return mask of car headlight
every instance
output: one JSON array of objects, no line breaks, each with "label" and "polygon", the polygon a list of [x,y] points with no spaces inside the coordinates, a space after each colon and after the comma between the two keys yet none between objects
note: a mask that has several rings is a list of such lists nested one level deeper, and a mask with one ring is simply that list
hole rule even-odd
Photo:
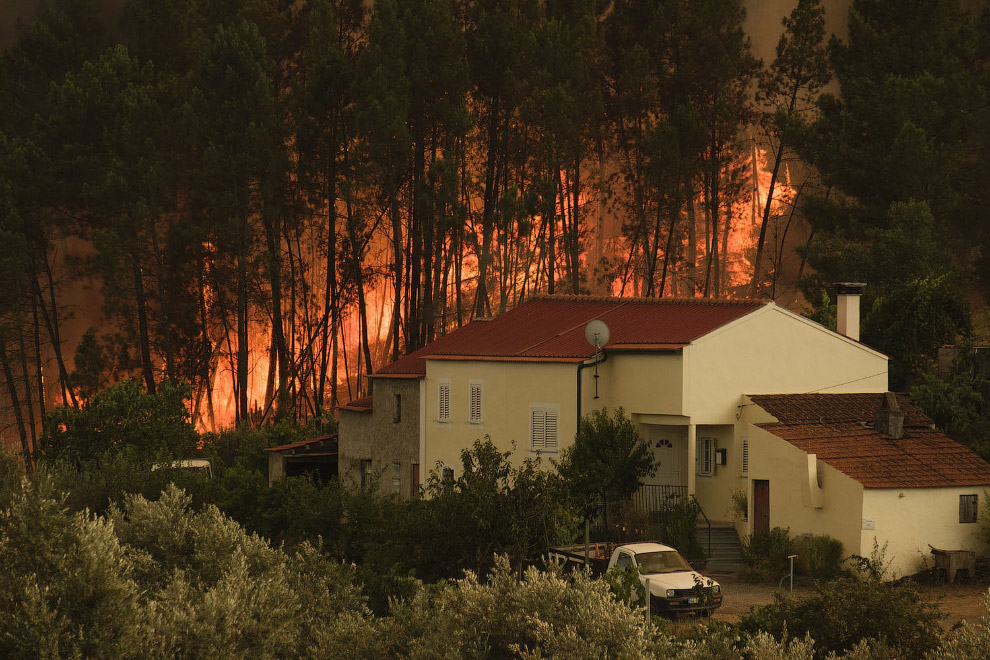
[{"label": "car headlight", "polygon": [[715,584],[712,589],[713,593],[717,594],[720,593],[720,585],[716,584]]},{"label": "car headlight", "polygon": [[666,596],[667,598],[671,598],[675,596],[675,590],[673,589],[667,589],[666,592]]}]

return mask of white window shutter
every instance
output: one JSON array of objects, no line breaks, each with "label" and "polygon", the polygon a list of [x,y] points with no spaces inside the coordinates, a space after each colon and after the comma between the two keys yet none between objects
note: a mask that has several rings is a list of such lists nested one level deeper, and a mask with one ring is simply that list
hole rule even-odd
[{"label": "white window shutter", "polygon": [[438,409],[438,419],[442,422],[448,422],[450,419],[450,386],[449,382],[443,382],[439,384]]},{"label": "white window shutter", "polygon": [[556,451],[558,448],[558,416],[557,411],[545,411],[545,427],[544,446],[547,451]]},{"label": "white window shutter", "polygon": [[480,383],[470,383],[470,400],[469,421],[473,423],[480,423],[482,420],[482,387]]},{"label": "white window shutter", "polygon": [[540,451],[545,449],[546,432],[546,411],[541,409],[531,409],[531,449],[535,451]]}]

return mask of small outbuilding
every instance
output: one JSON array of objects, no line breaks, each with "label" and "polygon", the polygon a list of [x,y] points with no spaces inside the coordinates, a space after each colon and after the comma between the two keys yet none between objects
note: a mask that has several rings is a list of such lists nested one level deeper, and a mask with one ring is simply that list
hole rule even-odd
[{"label": "small outbuilding", "polygon": [[267,449],[269,460],[269,485],[282,476],[298,476],[308,473],[312,474],[324,484],[338,477],[338,437],[334,434],[305,440]]}]

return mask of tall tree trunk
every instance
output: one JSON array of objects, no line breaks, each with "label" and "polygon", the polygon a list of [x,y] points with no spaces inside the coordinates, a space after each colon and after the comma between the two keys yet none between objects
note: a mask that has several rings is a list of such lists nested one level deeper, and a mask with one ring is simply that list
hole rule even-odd
[{"label": "tall tree trunk", "polygon": [[[41,421],[42,433],[46,432],[47,421],[46,396],[44,384],[44,365],[42,360],[41,347],[40,325],[38,315],[38,300],[33,290],[30,293],[32,310],[36,373],[37,388],[39,408],[39,413]],[[31,274],[32,281],[36,282],[35,276]]]},{"label": "tall tree trunk", "polygon": [[135,300],[138,317],[138,339],[142,365],[142,370],[145,381],[147,392],[153,396],[156,392],[153,366],[151,356],[147,309],[140,258],[135,238],[135,243],[131,248],[131,263]]},{"label": "tall tree trunk", "polygon": [[400,343],[403,277],[403,237],[400,210],[397,191],[393,190],[389,202],[393,239],[393,303],[391,325],[392,348],[391,357],[393,361],[398,360]]},{"label": "tall tree trunk", "polygon": [[[774,152],[774,165],[772,171],[762,217],[760,233],[757,243],[756,255],[754,261],[754,267],[750,293],[751,297],[758,297],[759,287],[759,278],[767,229],[769,222],[774,192],[785,150],[785,145],[782,136]],[[788,114],[792,113],[795,107],[798,90],[796,86],[789,97]]]},{"label": "tall tree trunk", "polygon": [[37,440],[37,433],[33,403],[30,391],[31,387],[31,380],[29,374],[27,352],[27,348],[24,336],[24,323],[19,310],[17,320],[18,324],[17,329],[18,351],[26,394],[25,399],[28,420],[31,436],[31,447],[36,446]]},{"label": "tall tree trunk", "polygon": [[[63,397],[63,403],[68,401],[73,408],[78,408],[78,403],[69,381],[68,373],[62,353],[57,300],[55,292],[55,286],[50,264],[48,258],[47,252],[43,251],[42,256],[47,282],[47,286],[51,302],[51,313],[49,314],[48,305],[44,298],[40,286],[35,278],[31,279],[41,306],[42,314],[52,345],[59,371]],[[32,262],[31,272],[36,272]]]},{"label": "tall tree trunk", "polygon": [[686,213],[688,229],[687,260],[687,274],[690,297],[694,297],[697,292],[697,220],[695,208],[695,194],[691,179],[688,175],[684,182],[685,187]]},{"label": "tall tree trunk", "polygon": [[490,308],[490,304],[487,287],[488,270],[491,259],[491,248],[494,231],[498,192],[497,165],[499,158],[499,133],[498,129],[500,116],[499,99],[495,97],[491,99],[488,126],[488,151],[486,159],[485,182],[482,221],[482,243],[478,261],[479,273],[473,313],[474,317],[483,317]]},{"label": "tall tree trunk", "polygon": [[8,356],[6,330],[0,325],[0,361],[8,387],[8,391],[11,401],[24,457],[25,464],[29,472],[33,470],[32,453],[27,436],[19,398]]},{"label": "tall tree trunk", "polygon": [[265,226],[268,251],[268,267],[271,291],[272,319],[272,342],[277,354],[278,377],[276,420],[285,415],[289,407],[289,354],[284,334],[284,322],[282,313],[281,242],[281,221],[277,214],[267,210]]},{"label": "tall tree trunk", "polygon": [[149,229],[157,268],[156,277],[160,307],[162,316],[161,326],[163,334],[166,363],[166,376],[172,383],[176,382],[175,364],[176,360],[169,313],[170,301],[166,288],[166,282],[164,260],[160,247],[155,223],[151,221]]}]

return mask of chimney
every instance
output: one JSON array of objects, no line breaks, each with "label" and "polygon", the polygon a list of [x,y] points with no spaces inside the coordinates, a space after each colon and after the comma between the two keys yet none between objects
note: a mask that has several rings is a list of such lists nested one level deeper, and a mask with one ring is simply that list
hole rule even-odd
[{"label": "chimney", "polygon": [[874,430],[879,433],[887,436],[893,440],[897,440],[903,437],[904,417],[904,412],[899,409],[895,393],[890,392],[885,392],[879,409],[875,412],[874,423]]},{"label": "chimney", "polygon": [[865,283],[847,282],[835,283],[837,294],[837,332],[858,342],[860,334],[860,297],[866,285]]}]

